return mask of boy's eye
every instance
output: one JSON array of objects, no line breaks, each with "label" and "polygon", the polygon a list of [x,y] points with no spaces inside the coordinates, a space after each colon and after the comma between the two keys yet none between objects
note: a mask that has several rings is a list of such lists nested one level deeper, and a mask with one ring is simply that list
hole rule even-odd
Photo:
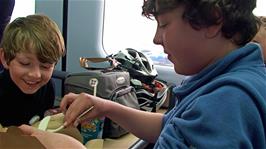
[{"label": "boy's eye", "polygon": [[53,64],[44,64],[40,66],[45,69],[49,69],[53,67]]},{"label": "boy's eye", "polygon": [[158,27],[161,28],[163,28],[167,26],[167,23],[158,23]]},{"label": "boy's eye", "polygon": [[30,65],[30,63],[28,62],[19,62],[20,64],[26,66]]}]

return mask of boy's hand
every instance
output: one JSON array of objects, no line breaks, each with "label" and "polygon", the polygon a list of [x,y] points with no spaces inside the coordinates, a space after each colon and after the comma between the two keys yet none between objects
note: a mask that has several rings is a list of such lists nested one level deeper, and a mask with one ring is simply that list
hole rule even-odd
[{"label": "boy's hand", "polygon": [[36,137],[47,149],[62,148],[72,148],[81,149],[85,149],[85,148],[80,142],[73,138],[69,136],[63,134],[55,133],[48,132],[39,130],[33,127],[26,125],[21,125],[19,127],[25,135],[28,135]]},{"label": "boy's hand", "polygon": [[44,116],[45,118],[45,116],[49,116],[57,114],[62,112],[61,108],[59,107],[54,107],[56,108],[49,109],[45,111]]},{"label": "boy's hand", "polygon": [[[70,93],[70,94],[65,95],[60,104],[60,106],[62,110],[65,114],[65,126],[73,125],[75,126],[77,125],[75,122],[81,123],[95,118],[104,116],[105,111],[106,109],[104,105],[109,101],[98,97],[93,96],[85,93],[77,94]],[[79,116],[81,114],[92,106],[94,107],[93,109],[82,117],[82,119],[78,120],[77,119]]]}]

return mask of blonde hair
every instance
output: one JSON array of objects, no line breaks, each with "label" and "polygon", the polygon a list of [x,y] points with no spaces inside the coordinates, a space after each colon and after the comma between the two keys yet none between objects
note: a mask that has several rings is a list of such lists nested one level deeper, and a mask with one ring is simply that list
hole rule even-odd
[{"label": "blonde hair", "polygon": [[266,64],[266,18],[265,16],[262,16],[258,17],[258,18],[260,22],[259,30],[253,39],[253,41],[259,43],[261,45],[263,57],[264,57],[264,61]]},{"label": "blonde hair", "polygon": [[2,41],[1,46],[4,52],[4,56],[8,64],[16,57],[16,53],[23,52],[33,53],[37,55],[39,61],[44,63],[48,62],[49,63],[56,63],[64,54],[65,50],[65,46],[63,38],[61,33],[56,23],[51,19],[47,16],[40,14],[33,14],[35,15],[30,15],[26,17],[20,17],[16,19],[9,24],[7,26],[4,32]]},{"label": "blonde hair", "polygon": [[256,35],[253,39],[253,41],[260,43],[266,41],[265,37],[266,39],[266,17],[264,16],[259,16],[258,19],[260,24],[259,29]]},{"label": "blonde hair", "polygon": [[265,16],[261,16],[259,17],[258,17],[261,24],[260,23],[261,26],[260,27],[266,30],[266,17]]}]

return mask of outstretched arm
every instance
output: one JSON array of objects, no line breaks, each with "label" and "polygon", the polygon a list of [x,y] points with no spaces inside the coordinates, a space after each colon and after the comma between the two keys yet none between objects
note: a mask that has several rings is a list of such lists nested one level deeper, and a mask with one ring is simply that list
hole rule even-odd
[{"label": "outstretched arm", "polygon": [[[76,94],[70,93],[64,97],[60,105],[63,111],[65,111],[65,117],[66,125],[70,125],[74,123],[79,115],[84,111],[92,106],[94,107],[93,110],[86,114],[82,120],[78,121],[82,123],[85,120],[90,120],[97,117],[107,117],[132,133],[138,137],[151,142],[155,142],[157,139],[160,133],[162,125],[162,121],[163,115],[158,113],[153,113],[142,111],[127,107],[123,105],[104,99],[87,94],[84,93],[80,94]],[[66,111],[66,106],[68,108]]]}]

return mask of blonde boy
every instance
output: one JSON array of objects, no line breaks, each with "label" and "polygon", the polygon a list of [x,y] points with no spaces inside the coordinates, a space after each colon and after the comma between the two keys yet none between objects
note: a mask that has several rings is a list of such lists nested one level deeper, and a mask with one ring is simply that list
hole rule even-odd
[{"label": "blonde boy", "polygon": [[63,38],[59,29],[56,23],[48,17],[44,15],[35,14],[25,17],[21,17],[16,19],[7,26],[4,32],[0,52],[0,60],[4,67],[3,71],[0,75],[0,98],[1,102],[0,107],[0,123],[4,126],[28,124],[30,119],[34,116],[37,115],[42,118],[45,111],[53,106],[55,96],[53,83],[51,79],[52,73],[56,64],[64,53],[65,47]]},{"label": "blonde boy", "polygon": [[264,63],[266,63],[266,17],[264,16],[260,16],[259,19],[261,23],[261,24],[260,28],[258,32],[254,38],[253,41],[260,43],[261,47],[262,47],[262,51],[264,59]]}]

